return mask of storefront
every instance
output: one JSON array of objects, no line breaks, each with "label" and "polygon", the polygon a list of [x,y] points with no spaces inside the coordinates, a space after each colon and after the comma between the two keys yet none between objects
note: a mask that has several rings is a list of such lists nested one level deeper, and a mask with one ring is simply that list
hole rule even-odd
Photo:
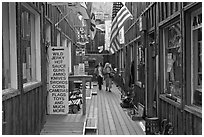
[{"label": "storefront", "polygon": [[[138,103],[144,105],[147,118],[148,117],[157,117],[161,120],[166,119],[173,125],[173,134],[202,134],[202,65],[202,3],[170,2],[136,3],[132,2],[126,4],[130,11],[134,17],[134,21],[128,21],[125,26],[125,37],[126,45],[135,48],[134,54],[135,80],[136,89],[134,94],[136,95],[134,105],[138,106]],[[130,60],[125,61],[126,64],[131,63]],[[136,7],[140,7],[140,10],[133,10],[138,8]],[[142,88],[144,88],[144,94],[142,94]],[[125,50],[124,47],[121,51]]]},{"label": "storefront", "polygon": [[43,51],[46,49],[42,46],[41,35],[42,34],[41,27],[42,17],[40,13],[40,8],[41,4],[17,3],[8,3],[4,2],[6,3],[2,3],[3,9],[3,16],[5,13],[2,24],[3,26],[3,58],[2,62],[3,66],[3,75],[2,80],[3,84],[2,99],[2,122],[5,124],[2,124],[2,134],[25,134],[29,133],[36,134],[39,132],[45,121],[45,108],[44,104],[46,99],[46,93],[41,91],[46,91],[46,83],[45,78],[41,77],[41,74],[46,72],[46,70],[41,68],[46,68],[43,62],[45,62],[44,57]]},{"label": "storefront", "polygon": [[[47,48],[53,45],[66,46],[69,50],[69,59],[73,58],[72,43],[74,43],[74,32],[67,20],[61,22],[57,28],[54,24],[58,22],[63,10],[58,6],[53,6],[47,3],[27,2],[19,3],[21,2],[2,2],[2,15],[6,15],[2,19],[2,90],[2,134],[39,134],[46,120],[47,108],[47,76],[49,76],[47,70],[48,63]],[[72,72],[72,63],[70,60],[69,65],[69,72]],[[55,41],[54,36],[58,36]],[[63,27],[68,26],[66,29]],[[61,28],[61,30],[57,29]]]}]

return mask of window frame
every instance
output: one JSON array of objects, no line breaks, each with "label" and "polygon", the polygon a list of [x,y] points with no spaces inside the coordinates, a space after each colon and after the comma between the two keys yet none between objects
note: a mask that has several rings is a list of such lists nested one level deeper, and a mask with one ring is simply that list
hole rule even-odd
[{"label": "window frame", "polygon": [[[168,73],[167,75],[168,71],[167,73],[168,64],[167,66],[168,62],[168,42],[169,38],[168,33],[168,28],[178,23],[179,23],[181,27],[181,20],[180,22],[179,18],[175,20],[173,21],[175,22],[168,23],[170,24],[164,26],[163,28],[162,26],[162,41],[163,47],[162,45],[163,51],[162,49],[163,65],[163,78],[164,76],[163,81],[164,91],[162,93],[174,100],[174,101],[179,103],[180,105],[182,97],[183,96],[181,95],[179,96],[181,97],[173,96],[175,95],[171,96],[173,95],[168,96],[169,94],[167,93],[171,91],[168,91],[167,84],[167,77]],[[181,68],[183,64],[183,63],[182,61],[181,64]],[[181,36],[183,35],[181,34],[180,34]],[[183,46],[182,44],[181,46]],[[182,50],[181,52],[183,52]],[[182,75],[184,75],[183,73]],[[182,82],[181,80],[180,82]],[[182,93],[182,91],[181,92],[182,95]],[[181,89],[182,90],[182,87]]]},{"label": "window frame", "polygon": [[[32,76],[31,81],[23,84],[23,88],[27,88],[26,87],[31,85],[37,82],[41,82],[41,46],[40,27],[41,27],[40,22],[40,14],[32,8],[29,4],[25,3],[22,3],[22,8],[24,8],[30,13],[34,15],[33,21],[32,26],[33,24],[32,28],[34,29],[34,35],[31,39],[31,52],[34,52],[31,54],[31,58],[34,58],[34,62],[32,59],[31,62],[32,70],[34,69],[31,74]],[[35,57],[32,56],[36,55],[35,56]],[[34,48],[33,46],[34,44]]]},{"label": "window frame", "polygon": [[15,3],[12,3],[8,2],[9,6],[8,4],[8,10],[9,14],[8,12],[9,17],[8,18],[9,24],[8,28],[9,34],[9,48],[10,46],[9,52],[10,62],[9,60],[10,66],[10,84],[11,86],[7,88],[2,90],[3,94],[14,90],[12,90],[13,88],[16,92],[16,89],[18,89],[18,85],[17,68],[17,41],[16,36],[17,38],[16,31],[16,8]]},{"label": "window frame", "polygon": [[[190,100],[191,99],[190,103],[195,106],[199,108],[203,107],[201,106],[203,105],[199,106],[194,103],[194,94],[196,90],[197,90],[197,91],[202,93],[202,85],[200,86],[199,87],[196,81],[198,80],[197,73],[198,75],[198,70],[196,69],[198,69],[197,65],[198,61],[196,55],[197,57],[198,51],[197,49],[196,49],[198,45],[197,44],[195,48],[194,35],[194,31],[196,31],[201,28],[202,30],[202,22],[198,27],[197,25],[194,29],[193,26],[193,17],[196,16],[201,13],[202,15],[202,8],[200,8],[196,10],[191,13],[191,19],[190,17],[191,24],[190,22],[191,28],[191,96]],[[202,44],[201,42],[201,46],[202,48]]]}]

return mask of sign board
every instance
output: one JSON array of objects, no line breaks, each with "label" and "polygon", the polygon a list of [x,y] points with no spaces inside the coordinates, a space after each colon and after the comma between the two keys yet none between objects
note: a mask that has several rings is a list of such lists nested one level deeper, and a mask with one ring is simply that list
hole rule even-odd
[{"label": "sign board", "polygon": [[142,31],[142,17],[140,15],[139,20],[139,31]]},{"label": "sign board", "polygon": [[79,75],[79,66],[78,65],[74,65],[74,75]]},{"label": "sign board", "polygon": [[48,51],[49,57],[49,73],[48,84],[49,82],[48,91],[48,113],[51,114],[67,114],[69,110],[68,105],[68,87],[69,83],[68,78],[68,47],[49,47]]},{"label": "sign board", "polygon": [[145,17],[144,16],[140,16],[139,19],[139,31],[147,30],[146,29],[146,24]]},{"label": "sign board", "polygon": [[79,63],[79,75],[85,75],[85,64],[83,63]]},{"label": "sign board", "polygon": [[86,45],[77,44],[76,49],[76,56],[85,56],[85,53]]},{"label": "sign board", "polygon": [[80,48],[76,48],[76,56],[85,56],[85,49]]},{"label": "sign board", "polygon": [[106,20],[105,23],[105,50],[109,50],[110,46],[110,42],[111,30],[111,20]]},{"label": "sign board", "polygon": [[120,44],[124,44],[125,42],[125,40],[124,33],[125,35],[124,30],[124,25],[119,31],[119,40]]},{"label": "sign board", "polygon": [[79,65],[74,65],[74,75],[85,75],[85,64],[83,63],[79,63]]},{"label": "sign board", "polygon": [[87,30],[86,31],[85,27],[75,27],[76,33],[76,39],[77,43],[85,43],[83,44],[88,43]]}]

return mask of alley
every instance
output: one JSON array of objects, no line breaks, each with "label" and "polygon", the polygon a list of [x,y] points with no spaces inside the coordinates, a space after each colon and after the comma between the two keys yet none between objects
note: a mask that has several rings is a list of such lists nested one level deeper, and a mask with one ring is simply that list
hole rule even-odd
[{"label": "alley", "polygon": [[140,126],[139,123],[139,121],[133,121],[128,115],[126,110],[123,110],[121,106],[120,105],[121,102],[120,97],[121,94],[117,87],[114,85],[113,84],[112,92],[109,92],[105,91],[105,87],[102,88],[104,89],[100,91],[96,88],[93,90],[98,90],[97,94],[98,122],[98,134],[101,135],[142,135],[145,133],[144,132]]},{"label": "alley", "polygon": [[[53,135],[57,134],[62,135],[78,135],[82,134],[89,135],[144,135],[145,133],[143,128],[142,130],[142,125],[144,128],[144,126],[141,121],[133,121],[129,116],[127,113],[127,109],[124,109],[120,106],[121,100],[120,101],[121,93],[114,83],[113,85],[112,92],[108,92],[104,90],[105,88],[103,85],[103,89],[99,91],[96,83],[92,84],[95,85],[92,90],[96,92],[97,92],[97,94],[93,94],[90,100],[90,98],[86,99],[87,103],[87,115],[83,116],[81,112],[76,113],[78,114],[58,115],[47,115],[46,122],[44,127],[41,132],[41,135]],[[96,118],[97,122],[95,128],[86,128],[86,125],[90,125],[89,124],[87,120],[89,118]]]},{"label": "alley", "polygon": [[2,135],[9,135],[124,135],[202,135],[202,29],[202,2],[171,2],[167,1],[161,2],[150,1],[146,2],[77,2],[8,2],[1,2],[2,12],[2,112]]}]

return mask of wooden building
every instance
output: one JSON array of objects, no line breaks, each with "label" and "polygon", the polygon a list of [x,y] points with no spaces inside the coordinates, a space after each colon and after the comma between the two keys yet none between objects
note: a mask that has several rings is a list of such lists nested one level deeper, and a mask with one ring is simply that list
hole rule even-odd
[{"label": "wooden building", "polygon": [[34,3],[28,2],[3,2],[2,5],[2,67],[2,134],[6,135],[10,134],[39,134],[45,122],[45,118],[47,111],[47,79],[48,73],[47,68],[48,64],[47,49],[51,46],[64,46],[69,48],[69,55],[70,59],[69,66],[69,72],[73,72],[73,64],[75,61],[75,47],[76,39],[74,26],[77,22],[76,14],[71,13],[70,9],[66,8],[66,5],[55,5],[47,3],[35,2]]},{"label": "wooden building", "polygon": [[[130,82],[136,85],[135,91],[134,104],[136,106],[144,106],[146,117],[157,117],[161,120],[166,119],[173,124],[173,134],[202,134],[202,57],[201,53],[202,45],[202,2],[141,2],[127,2],[126,5],[132,14],[134,19],[126,22],[125,27],[125,44],[117,53],[113,54],[111,58],[114,58],[111,63],[116,63],[117,68],[122,72],[122,78],[126,86],[128,86]],[[130,71],[132,66],[134,71]],[[131,74],[134,78],[130,77]]]}]

